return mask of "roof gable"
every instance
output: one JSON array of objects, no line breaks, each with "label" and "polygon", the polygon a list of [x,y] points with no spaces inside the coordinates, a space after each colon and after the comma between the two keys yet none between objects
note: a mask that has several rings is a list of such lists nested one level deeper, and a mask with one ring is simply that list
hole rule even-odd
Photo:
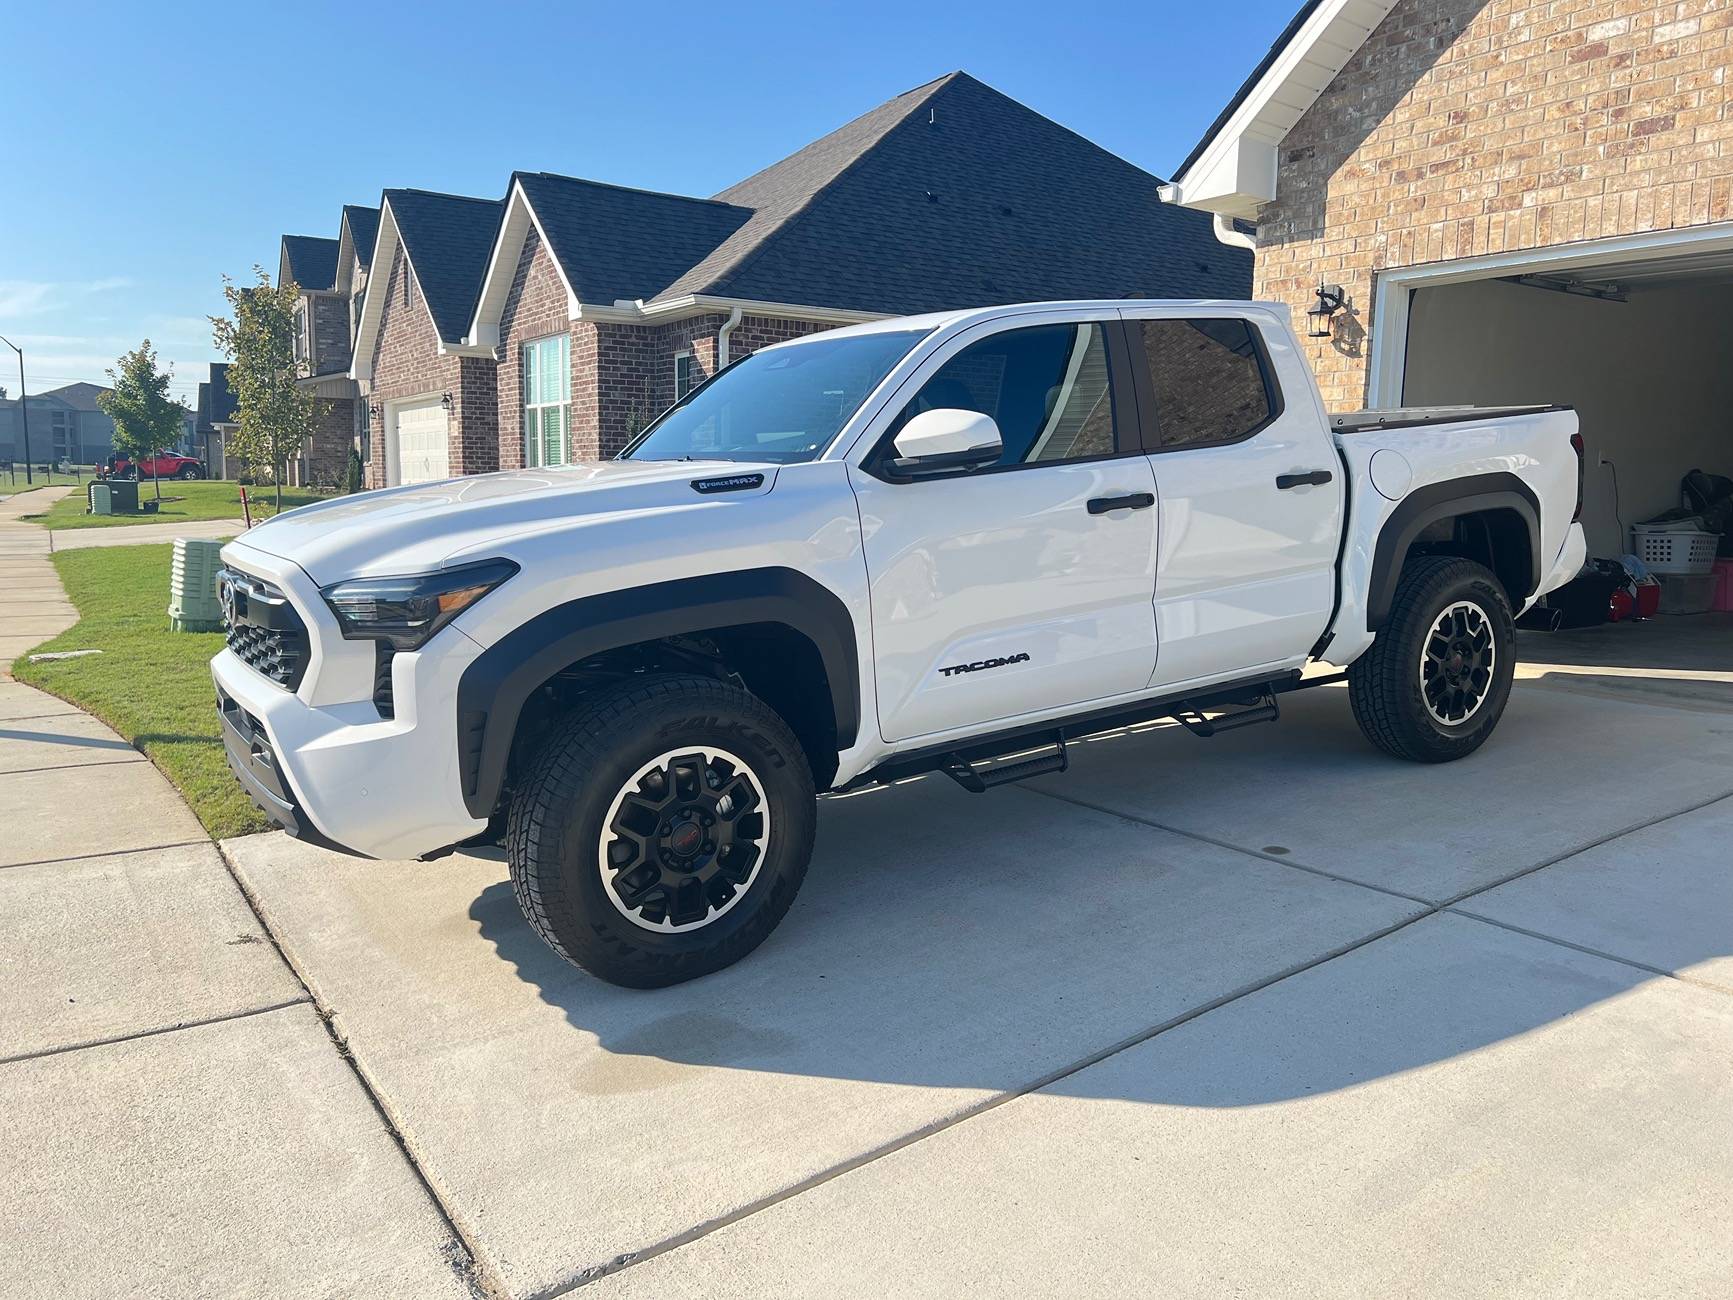
[{"label": "roof gable", "polygon": [[753,210],[718,201],[639,190],[545,173],[521,173],[514,176],[572,292],[580,302],[607,305],[620,301],[652,297],[753,217]]},{"label": "roof gable", "polygon": [[354,257],[365,270],[370,267],[377,235],[380,215],[380,208],[357,205],[345,205],[342,210],[340,237],[347,236]]},{"label": "roof gable", "polygon": [[1255,219],[1259,205],[1275,198],[1277,179],[1277,150],[1284,138],[1395,6],[1395,0],[1307,0],[1179,168],[1175,181],[1163,190],[1163,200],[1236,218]]},{"label": "roof gable", "polygon": [[499,201],[413,190],[387,190],[385,196],[395,228],[438,333],[443,343],[463,344],[491,251],[503,204]]},{"label": "roof gable", "polygon": [[301,290],[314,292],[330,290],[334,285],[337,267],[338,239],[298,235],[284,235],[282,241],[281,274],[286,274]]},{"label": "roof gable", "polygon": [[32,396],[38,396],[56,399],[77,410],[95,412],[101,409],[97,399],[100,395],[110,391],[107,387],[87,382],[77,382],[43,392]]},{"label": "roof gable", "polygon": [[234,423],[237,403],[227,378],[229,363],[210,363],[208,404],[208,420],[212,425]]},{"label": "roof gable", "polygon": [[[751,223],[661,296],[691,293],[902,314],[1020,301],[1081,298],[1245,296],[1250,290],[1250,254],[1215,241],[1206,218],[1162,206],[1158,178],[964,73],[956,73],[895,100],[720,196],[765,204]],[[744,246],[766,213],[781,213]]]}]

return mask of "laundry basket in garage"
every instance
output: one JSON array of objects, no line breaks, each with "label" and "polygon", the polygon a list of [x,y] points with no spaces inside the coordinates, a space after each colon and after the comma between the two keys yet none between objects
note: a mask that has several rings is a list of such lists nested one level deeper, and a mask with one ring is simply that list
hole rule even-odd
[{"label": "laundry basket in garage", "polygon": [[1654,573],[1694,575],[1710,574],[1713,570],[1721,535],[1703,531],[1691,525],[1691,521],[1677,521],[1672,524],[1637,524],[1632,527],[1633,553]]}]

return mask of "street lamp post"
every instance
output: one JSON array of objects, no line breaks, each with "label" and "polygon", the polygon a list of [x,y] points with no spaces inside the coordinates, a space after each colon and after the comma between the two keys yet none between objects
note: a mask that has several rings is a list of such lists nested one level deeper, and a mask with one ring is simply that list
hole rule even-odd
[{"label": "street lamp post", "polygon": [[19,409],[22,431],[26,468],[27,486],[33,483],[28,431],[28,413],[23,351],[4,336],[0,336],[0,340],[17,353],[20,373]]}]

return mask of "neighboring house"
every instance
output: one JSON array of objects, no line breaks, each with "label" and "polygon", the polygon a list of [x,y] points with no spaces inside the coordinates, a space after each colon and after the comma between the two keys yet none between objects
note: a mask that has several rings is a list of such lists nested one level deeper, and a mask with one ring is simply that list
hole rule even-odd
[{"label": "neighboring house", "polygon": [[1630,549],[1627,525],[1679,504],[1679,478],[1693,467],[1733,476],[1733,368],[1726,364],[1726,321],[1733,280],[1733,9],[1664,0],[1588,0],[1567,5],[1506,0],[1310,0],[1218,118],[1163,194],[1172,202],[1256,224],[1255,295],[1314,312],[1309,349],[1329,406],[1537,402],[1575,405],[1587,446],[1584,521],[1592,554],[1617,555]]},{"label": "neighboring house", "polygon": [[[543,173],[514,173],[471,279],[472,240],[490,216],[480,200],[442,211],[461,218],[463,238],[420,253],[408,223],[398,240],[388,193],[376,260],[391,269],[389,290],[377,276],[366,298],[355,366],[384,421],[372,455],[376,483],[612,455],[667,405],[728,363],[762,346],[813,331],[882,316],[1013,301],[1084,297],[1243,297],[1249,292],[1250,255],[1213,240],[1208,217],[1159,205],[1160,180],[974,79],[957,72],[898,97],[711,199],[655,193]],[[409,310],[405,282],[427,277],[434,255],[444,271],[419,313]],[[490,375],[496,382],[494,407],[485,410],[474,393]],[[429,315],[451,310],[468,291],[460,316],[432,328]],[[400,242],[408,244],[407,277],[392,259]],[[403,334],[384,338],[394,315]]]},{"label": "neighboring house", "polygon": [[499,468],[497,371],[492,347],[469,344],[465,337],[499,221],[500,201],[394,188],[383,193],[372,263],[354,347],[353,375],[366,395],[379,436],[372,437],[367,479],[370,486],[423,481]]},{"label": "neighboring house", "polygon": [[347,473],[350,451],[360,435],[361,404],[357,385],[350,375],[352,334],[348,292],[340,280],[344,245],[341,233],[339,239],[294,235],[282,237],[279,265],[279,283],[294,283],[299,291],[295,321],[295,356],[305,372],[298,384],[318,397],[315,429],[287,470],[290,483],[333,485]]},{"label": "neighboring house", "polygon": [[[359,329],[362,308],[375,245],[380,213],[378,208],[347,204],[341,211],[335,291],[347,303],[349,342],[352,357],[354,340]],[[364,467],[370,459],[370,412],[357,382],[349,378],[350,396],[354,404],[354,446]]]},{"label": "neighboring house", "polygon": [[245,467],[239,463],[231,464],[227,452],[229,439],[238,426],[236,420],[236,401],[227,381],[228,363],[210,363],[209,380],[199,385],[196,418],[197,454],[204,463],[208,477],[216,479],[237,478]]},{"label": "neighboring house", "polygon": [[[99,407],[96,398],[108,389],[95,384],[80,382],[28,396],[27,416],[30,457],[35,464],[65,463],[88,465],[104,463],[112,453],[113,422]],[[18,398],[0,399],[0,460],[23,462],[25,422]]]}]

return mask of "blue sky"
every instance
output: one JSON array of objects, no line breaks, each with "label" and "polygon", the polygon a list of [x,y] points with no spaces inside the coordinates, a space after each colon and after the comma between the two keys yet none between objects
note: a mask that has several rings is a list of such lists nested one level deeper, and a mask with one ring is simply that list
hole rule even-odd
[{"label": "blue sky", "polygon": [[[0,332],[25,347],[32,392],[81,378],[98,382],[119,352],[148,335],[176,369],[176,393],[189,397],[215,354],[205,316],[222,310],[221,275],[248,276],[255,261],[274,272],[281,233],[336,234],[341,203],[374,203],[387,185],[498,196],[511,169],[559,171],[639,187],[709,195],[900,92],[959,67],[1148,170],[1167,177],[1294,12],[1299,0],[1246,0],[1230,7],[1175,3],[988,3],[504,4],[230,4],[7,5],[0,110]],[[16,392],[15,358],[0,356],[0,384]]]}]

